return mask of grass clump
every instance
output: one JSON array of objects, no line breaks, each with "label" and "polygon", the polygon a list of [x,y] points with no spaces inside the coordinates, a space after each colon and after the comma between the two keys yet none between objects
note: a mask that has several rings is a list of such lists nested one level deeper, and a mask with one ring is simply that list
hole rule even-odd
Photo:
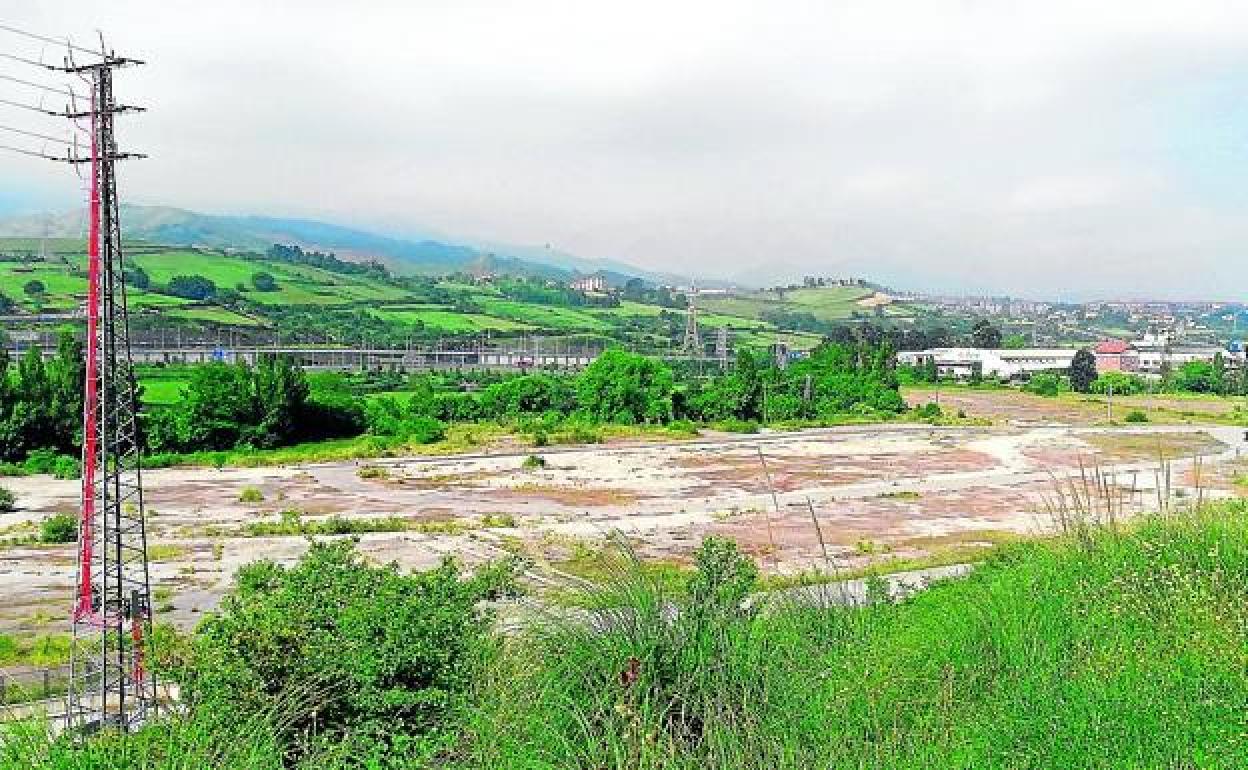
[{"label": "grass clump", "polygon": [[263,502],[265,498],[261,490],[253,486],[247,486],[242,489],[239,495],[239,502],[251,504]]},{"label": "grass clump", "polygon": [[1147,414],[1141,410],[1136,409],[1128,412],[1124,419],[1128,423],[1144,423],[1149,422],[1149,418]]},{"label": "grass clump", "polygon": [[385,480],[390,478],[390,470],[384,466],[370,465],[360,467],[357,471],[357,476],[362,479],[366,479]]},{"label": "grass clump", "polygon": [[507,513],[486,513],[481,518],[481,526],[485,528],[513,528],[518,525],[516,518],[513,514]]},{"label": "grass clump", "polygon": [[43,520],[40,525],[39,541],[46,544],[59,544],[76,542],[78,535],[78,518],[68,513],[58,513]]},{"label": "grass clump", "polygon": [[531,454],[526,457],[522,463],[522,468],[525,470],[535,470],[547,468],[547,462],[544,457]]},{"label": "grass clump", "polygon": [[71,639],[67,634],[47,634],[31,636],[17,636],[0,634],[0,666],[55,666],[68,662],[70,653]]}]

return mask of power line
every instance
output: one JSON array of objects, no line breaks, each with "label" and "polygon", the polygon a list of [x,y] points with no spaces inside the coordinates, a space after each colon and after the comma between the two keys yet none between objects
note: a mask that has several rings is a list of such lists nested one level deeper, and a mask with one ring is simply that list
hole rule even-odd
[{"label": "power line", "polygon": [[33,112],[49,116],[65,118],[69,116],[65,113],[46,109],[27,104],[6,99],[0,97],[0,104]]},{"label": "power line", "polygon": [[39,41],[59,46],[63,46],[70,50],[84,53],[96,56],[102,58],[108,58],[107,55],[101,52],[74,45],[67,40],[59,40],[49,37],[29,32],[0,23],[0,30],[5,31]]},{"label": "power line", "polygon": [[34,138],[57,142],[71,146],[77,146],[74,142],[67,139],[25,130],[0,124],[0,131],[7,131],[23,135]]},{"label": "power line", "polygon": [[50,70],[60,70],[63,68],[32,59],[7,53],[0,53],[0,58],[8,59],[17,62]]},{"label": "power line", "polygon": [[26,80],[8,75],[0,74],[0,79],[9,81],[48,92],[71,97],[86,102],[86,98],[74,92],[70,89],[61,89],[53,86],[49,86],[35,82]]},{"label": "power line", "polygon": [[0,150],[8,151],[28,156],[47,160],[60,161],[65,159],[43,153],[2,144],[0,144]]}]

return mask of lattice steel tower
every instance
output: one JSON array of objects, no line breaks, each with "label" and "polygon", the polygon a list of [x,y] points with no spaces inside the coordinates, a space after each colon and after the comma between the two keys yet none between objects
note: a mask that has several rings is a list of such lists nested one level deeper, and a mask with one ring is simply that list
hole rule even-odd
[{"label": "lattice steel tower", "polygon": [[83,418],[82,491],[77,574],[72,612],[73,642],[67,716],[69,730],[87,732],[102,728],[132,730],[149,718],[156,707],[156,683],[147,665],[152,616],[144,514],[136,382],[132,366],[115,161],[140,156],[118,151],[114,130],[114,115],[139,109],[116,104],[113,92],[114,70],[138,62],[104,53],[100,62],[79,66],[68,63],[65,70],[82,76],[91,88],[89,111],[66,110],[70,117],[89,122],[91,157],[73,160],[90,166],[90,189],[85,397]]},{"label": "lattice steel tower", "polygon": [[682,348],[685,353],[691,355],[701,355],[703,351],[698,324],[696,302],[697,290],[694,286],[688,296],[688,305],[686,317],[686,328]]}]

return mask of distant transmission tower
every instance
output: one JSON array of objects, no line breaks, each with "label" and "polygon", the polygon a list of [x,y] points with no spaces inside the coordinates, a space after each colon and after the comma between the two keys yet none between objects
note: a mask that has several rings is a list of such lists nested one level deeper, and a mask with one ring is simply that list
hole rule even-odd
[{"label": "distant transmission tower", "polygon": [[728,330],[726,326],[721,326],[717,329],[716,344],[716,355],[720,362],[721,369],[727,368],[728,350]]},{"label": "distant transmission tower", "polygon": [[703,351],[698,326],[696,300],[697,290],[694,286],[688,296],[688,305],[686,317],[686,327],[682,350],[689,355],[701,355]]}]

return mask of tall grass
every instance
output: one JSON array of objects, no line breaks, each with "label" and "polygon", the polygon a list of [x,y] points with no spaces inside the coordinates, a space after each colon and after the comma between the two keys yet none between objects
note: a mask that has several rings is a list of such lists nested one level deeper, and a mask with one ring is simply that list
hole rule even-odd
[{"label": "tall grass", "polygon": [[1234,768],[1248,766],[1244,713],[1248,703],[1248,508],[1234,504],[1051,541],[1008,544],[968,579],[942,584],[904,603],[844,609],[775,602],[755,612],[728,611],[709,619],[691,604],[644,580],[625,578],[607,590],[628,595],[627,608],[587,625],[581,618],[547,618],[508,648],[481,686],[480,707],[470,733],[470,766],[520,768]]}]

